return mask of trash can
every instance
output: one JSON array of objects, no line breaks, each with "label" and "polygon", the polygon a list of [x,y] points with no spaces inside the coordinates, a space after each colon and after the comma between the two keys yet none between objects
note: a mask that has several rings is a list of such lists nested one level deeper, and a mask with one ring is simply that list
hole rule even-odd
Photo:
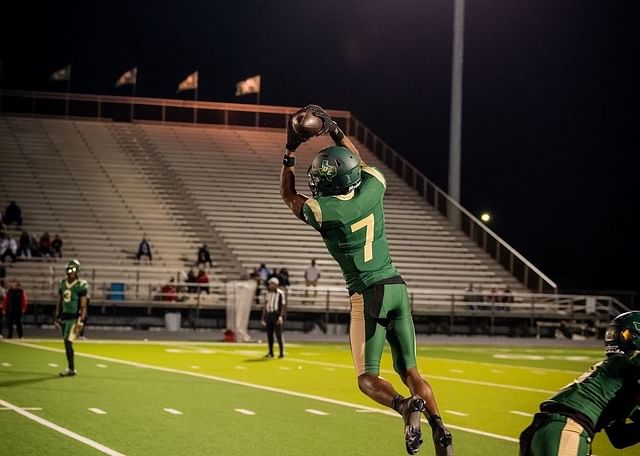
[{"label": "trash can", "polygon": [[181,326],[181,314],[178,312],[167,312],[165,315],[165,328],[169,331],[178,331]]}]

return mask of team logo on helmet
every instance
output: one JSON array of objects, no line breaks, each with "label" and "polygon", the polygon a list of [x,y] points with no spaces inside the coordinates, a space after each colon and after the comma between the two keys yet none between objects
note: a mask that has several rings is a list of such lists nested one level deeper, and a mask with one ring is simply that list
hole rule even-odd
[{"label": "team logo on helmet", "polygon": [[321,166],[318,170],[319,174],[329,179],[330,180],[334,179],[333,178],[337,173],[337,169],[334,165],[330,165],[328,160],[324,160],[321,162]]},{"label": "team logo on helmet", "polygon": [[634,328],[635,326],[636,331],[640,331],[640,322],[633,322]]}]

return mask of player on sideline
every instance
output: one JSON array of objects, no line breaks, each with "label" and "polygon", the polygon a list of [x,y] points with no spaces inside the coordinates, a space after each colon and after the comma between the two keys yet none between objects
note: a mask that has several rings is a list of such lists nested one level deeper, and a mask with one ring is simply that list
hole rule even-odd
[{"label": "player on sideline", "polygon": [[89,295],[89,285],[87,281],[79,278],[80,264],[78,260],[74,259],[68,262],[65,269],[66,273],[66,278],[62,279],[59,284],[59,299],[56,307],[55,322],[61,329],[65,347],[67,362],[68,366],[64,371],[60,373],[60,376],[67,377],[76,375],[74,360],[73,342],[81,332],[87,315],[87,302]]},{"label": "player on sideline", "polygon": [[[596,433],[604,429],[612,445],[619,450],[640,443],[640,311],[630,311],[622,314],[613,319],[605,334],[605,347],[606,358],[593,366],[587,371],[552,397],[540,405],[541,412],[535,415],[532,424],[520,434],[520,456],[586,456],[591,454],[591,444]],[[633,422],[627,423],[627,418]]]},{"label": "player on sideline", "polygon": [[[309,105],[295,113],[288,123],[286,147],[280,181],[281,196],[294,215],[320,232],[327,249],[340,265],[349,291],[351,304],[350,335],[351,350],[360,390],[372,399],[397,411],[403,418],[405,426],[405,443],[408,454],[416,454],[422,442],[419,418],[423,412],[431,426],[436,456],[453,456],[452,436],[443,424],[431,386],[420,374],[417,367],[415,348],[415,334],[406,285],[391,261],[384,228],[383,197],[386,187],[386,180],[380,171],[367,165],[362,159],[357,149],[322,108],[315,105]],[[309,185],[313,198],[297,193],[295,186],[295,151],[302,142],[328,132],[336,145],[321,150],[314,158],[308,170]],[[406,399],[398,393],[389,382],[379,376],[380,361],[386,339],[391,346],[394,368],[412,394]],[[322,126],[312,133],[301,131],[301,127],[295,125],[294,119],[308,120]]]}]

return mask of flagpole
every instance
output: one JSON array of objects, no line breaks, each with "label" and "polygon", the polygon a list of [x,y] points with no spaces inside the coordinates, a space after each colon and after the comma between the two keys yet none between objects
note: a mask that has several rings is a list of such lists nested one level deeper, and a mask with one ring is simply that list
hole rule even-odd
[{"label": "flagpole", "polygon": [[[256,111],[255,126],[258,127],[259,127],[259,123],[260,113],[257,109]],[[259,107],[260,103],[260,89],[257,93],[256,102],[256,103]]]},{"label": "flagpole", "polygon": [[193,122],[196,123],[197,123],[197,112],[198,92],[198,86],[196,85],[194,93],[194,101],[195,101],[194,105]]},{"label": "flagpole", "polygon": [[137,79],[137,73],[136,75],[136,79],[135,79],[133,84],[132,85],[131,99],[130,112],[130,121],[133,122],[134,118],[134,100],[136,91]]},{"label": "flagpole", "polygon": [[69,97],[71,78],[71,65],[69,65],[69,73],[67,79],[66,91],[65,104],[65,118],[68,118],[69,108]]}]

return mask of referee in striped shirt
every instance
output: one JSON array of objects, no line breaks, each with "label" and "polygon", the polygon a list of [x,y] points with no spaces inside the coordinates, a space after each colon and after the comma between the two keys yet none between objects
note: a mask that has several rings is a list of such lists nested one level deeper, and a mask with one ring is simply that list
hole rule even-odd
[{"label": "referee in striped shirt", "polygon": [[274,331],[276,336],[279,347],[279,358],[284,358],[284,351],[282,335],[282,329],[284,320],[286,300],[284,292],[279,289],[279,279],[273,276],[268,282],[268,289],[264,303],[261,320],[261,324],[266,327],[267,331],[269,351],[265,358],[273,358],[273,353]]}]

